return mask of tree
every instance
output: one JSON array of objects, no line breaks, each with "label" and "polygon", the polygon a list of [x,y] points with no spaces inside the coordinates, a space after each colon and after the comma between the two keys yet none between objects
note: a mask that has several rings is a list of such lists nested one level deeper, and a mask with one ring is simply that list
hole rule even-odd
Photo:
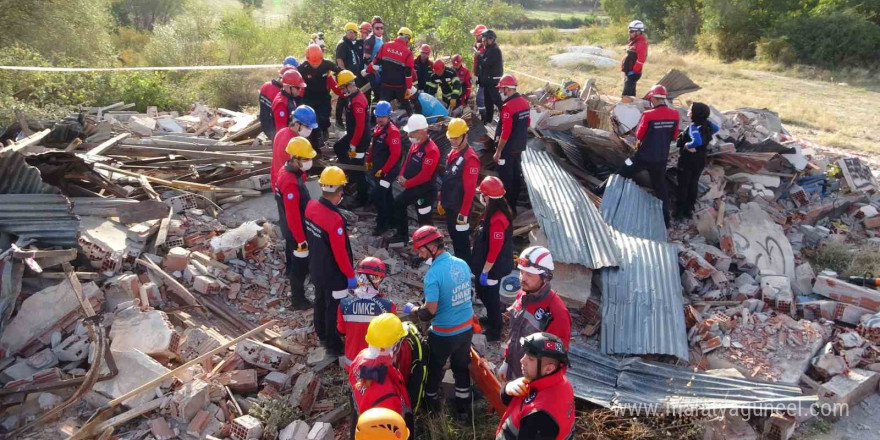
[{"label": "tree", "polygon": [[174,17],[180,13],[185,9],[186,4],[186,0],[112,0],[111,7],[111,11],[118,24],[122,26],[131,26],[143,30],[148,30],[152,31],[155,25],[160,24],[166,24]]},{"label": "tree", "polygon": [[239,0],[240,3],[247,9],[261,9],[263,6],[263,0]]}]

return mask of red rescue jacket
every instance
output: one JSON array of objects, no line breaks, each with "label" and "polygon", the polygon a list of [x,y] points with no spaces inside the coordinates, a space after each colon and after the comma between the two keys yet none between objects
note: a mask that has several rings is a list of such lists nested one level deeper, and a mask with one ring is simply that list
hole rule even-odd
[{"label": "red rescue jacket", "polygon": [[349,370],[349,383],[352,389],[355,405],[354,409],[358,415],[371,408],[388,408],[402,415],[410,411],[410,403],[405,381],[398,370],[393,364],[393,358],[389,355],[383,355],[373,358],[369,356],[370,349],[364,349],[354,359]]},{"label": "red rescue jacket", "polygon": [[[520,435],[520,430],[532,433],[536,430],[551,428],[553,426],[523,427],[529,416],[534,416],[542,413],[556,424],[556,435],[555,440],[564,440],[572,438],[574,433],[575,411],[573,388],[565,376],[566,367],[562,368],[553,373],[530,382],[525,395],[512,397],[496,431],[496,440],[507,440],[530,439],[529,434]],[[511,398],[503,393],[502,399]],[[551,424],[548,420],[545,425]]]}]

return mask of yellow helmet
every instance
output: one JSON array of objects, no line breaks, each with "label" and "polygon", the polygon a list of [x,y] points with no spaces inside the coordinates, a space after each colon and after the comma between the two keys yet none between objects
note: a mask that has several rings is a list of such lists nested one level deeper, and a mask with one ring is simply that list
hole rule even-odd
[{"label": "yellow helmet", "polygon": [[289,141],[285,149],[286,153],[291,156],[294,157],[306,159],[313,159],[317,154],[312,147],[310,142],[305,137],[297,136]]},{"label": "yellow helmet", "polygon": [[402,416],[396,412],[387,408],[376,407],[364,411],[358,418],[354,438],[356,440],[408,440],[410,434]]},{"label": "yellow helmet", "polygon": [[406,36],[411,40],[413,37],[413,32],[407,27],[401,27],[398,32],[398,36]]},{"label": "yellow helmet", "polygon": [[353,22],[349,22],[345,24],[344,29],[345,32],[352,31],[356,33],[358,32],[358,27],[356,23]]},{"label": "yellow helmet", "polygon": [[405,332],[402,322],[395,314],[389,313],[383,313],[370,321],[365,338],[366,342],[371,346],[385,349],[393,347],[399,340],[405,336]]},{"label": "yellow helmet", "polygon": [[451,139],[458,138],[464,135],[468,132],[469,128],[467,124],[463,119],[457,118],[452,118],[448,124],[446,136]]},{"label": "yellow helmet", "polygon": [[330,166],[323,170],[319,178],[319,184],[325,187],[337,187],[347,183],[347,179],[343,170],[336,166]]},{"label": "yellow helmet", "polygon": [[355,74],[348,70],[341,70],[337,75],[337,82],[339,86],[347,84],[355,80]]}]

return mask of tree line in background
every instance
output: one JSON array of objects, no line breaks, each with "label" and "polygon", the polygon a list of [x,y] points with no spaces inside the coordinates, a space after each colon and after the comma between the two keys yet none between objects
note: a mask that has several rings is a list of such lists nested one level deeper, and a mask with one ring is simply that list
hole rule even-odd
[{"label": "tree line in background", "polygon": [[684,51],[698,49],[712,53],[727,61],[753,58],[785,64],[801,63],[832,69],[853,68],[877,69],[880,52],[880,0],[601,0],[604,10],[612,19],[622,23],[633,18],[645,21],[650,39],[664,39],[677,49]]}]

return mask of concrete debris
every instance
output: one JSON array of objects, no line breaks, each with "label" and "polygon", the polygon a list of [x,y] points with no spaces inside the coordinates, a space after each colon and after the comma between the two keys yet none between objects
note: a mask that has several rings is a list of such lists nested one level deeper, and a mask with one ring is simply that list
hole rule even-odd
[{"label": "concrete debris", "polygon": [[262,436],[263,430],[263,424],[256,418],[250,415],[246,415],[234,419],[231,425],[231,435],[233,439],[239,440],[258,439]]},{"label": "concrete debris", "polygon": [[222,343],[209,333],[199,328],[187,328],[184,332],[182,341],[178,347],[177,353],[183,360],[187,362],[220,346]]},{"label": "concrete debris", "polygon": [[197,379],[192,381],[185,383],[173,393],[166,409],[170,416],[183,423],[189,423],[196,415],[200,411],[205,410],[209,402],[209,383]]},{"label": "concrete debris", "polygon": [[279,432],[278,440],[307,440],[311,430],[308,424],[301,420],[297,420],[292,422]]},{"label": "concrete debris", "polygon": [[176,357],[180,342],[180,336],[173,326],[164,312],[156,310],[151,310],[144,312],[134,306],[116,313],[109,335],[112,341],[111,349],[119,351],[128,350],[137,350],[154,357],[166,359]]},{"label": "concrete debris", "polygon": [[[843,374],[835,376],[829,381],[821,386],[819,390],[819,404],[828,404],[830,408],[843,408],[845,404],[847,408],[851,408],[858,404],[863,400],[876,392],[880,381],[880,373],[861,369],[853,369],[847,374]],[[834,411],[833,413],[839,416],[843,411]],[[835,420],[834,415],[830,414],[828,419]]]},{"label": "concrete debris", "polygon": [[246,340],[236,345],[236,354],[241,357],[244,361],[250,364],[273,371],[286,369],[290,363],[290,354],[278,348],[259,342],[251,340]]},{"label": "concrete debris", "polygon": [[[97,382],[92,389],[97,392],[112,398],[116,398],[170,371],[162,365],[144,353],[136,350],[128,350],[126,351],[112,351],[112,355],[119,371],[117,375],[111,379]],[[161,388],[168,388],[171,384],[170,378],[152,392],[145,392],[123,401],[124,406],[133,408],[146,403],[162,395]],[[108,371],[104,365],[104,371]]]},{"label": "concrete debris", "polygon": [[848,304],[854,305],[873,312],[880,312],[880,291],[859,286],[826,276],[821,275],[817,277],[814,287],[813,292],[826,297]]}]

